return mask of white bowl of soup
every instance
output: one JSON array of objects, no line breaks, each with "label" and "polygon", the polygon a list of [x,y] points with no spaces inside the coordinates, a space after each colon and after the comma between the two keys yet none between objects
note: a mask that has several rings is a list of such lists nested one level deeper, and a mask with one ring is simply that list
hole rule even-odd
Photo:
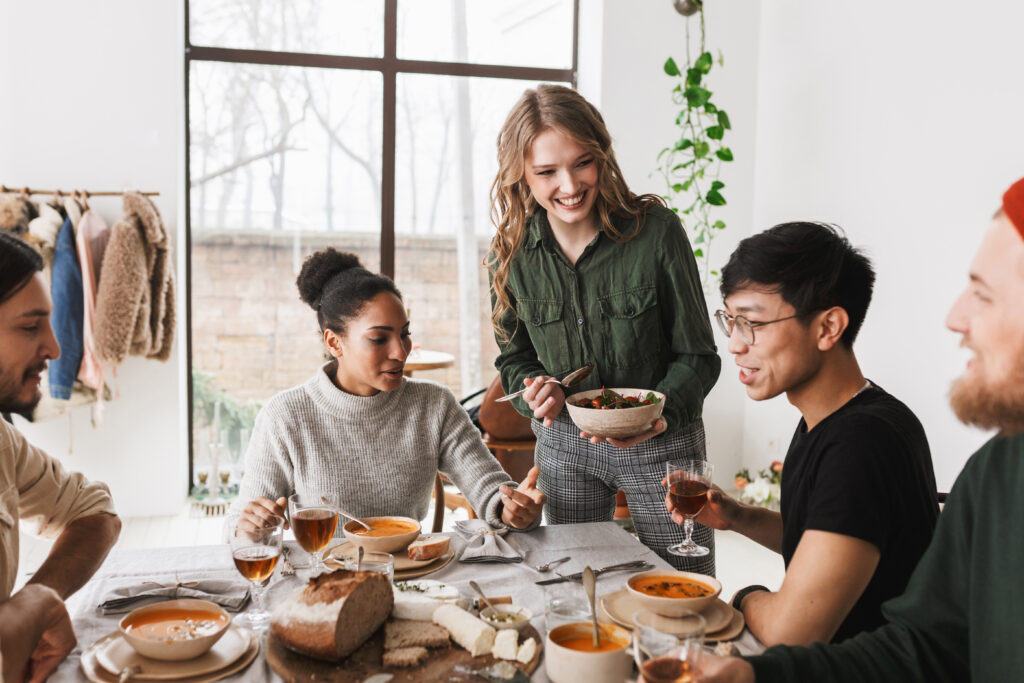
[{"label": "white bowl of soup", "polygon": [[420,535],[420,526],[417,520],[405,517],[391,516],[387,517],[377,517],[359,518],[372,528],[367,530],[356,522],[351,520],[344,525],[343,530],[345,536],[349,542],[356,546],[362,546],[367,552],[384,552],[393,553],[406,547]]},{"label": "white bowl of soup", "polygon": [[633,662],[627,651],[631,636],[629,631],[614,624],[600,623],[601,645],[599,649],[593,648],[593,627],[591,622],[575,622],[561,625],[549,631],[546,640],[545,667],[547,675],[553,683],[576,683],[583,680],[589,683],[621,683],[631,677]]},{"label": "white bowl of soup", "polygon": [[119,629],[126,641],[141,655],[160,660],[184,660],[196,658],[206,653],[224,634],[230,625],[230,617],[223,608],[209,601],[194,599],[178,599],[149,605],[135,609],[120,620]]},{"label": "white bowl of soup", "polygon": [[655,569],[635,574],[627,580],[628,593],[645,608],[659,615],[670,617],[682,617],[688,612],[700,612],[710,606],[718,597],[721,591],[721,584],[717,579],[703,574],[674,570]]},{"label": "white bowl of soup", "polygon": [[602,438],[627,439],[650,430],[662,414],[666,397],[663,393],[646,389],[630,388],[603,388],[575,393],[567,398],[565,404],[571,419],[581,431]]}]

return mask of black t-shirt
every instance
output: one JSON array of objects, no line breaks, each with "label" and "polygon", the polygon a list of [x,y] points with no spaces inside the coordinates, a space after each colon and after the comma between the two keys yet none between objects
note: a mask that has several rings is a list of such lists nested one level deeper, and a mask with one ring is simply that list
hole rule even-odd
[{"label": "black t-shirt", "polygon": [[865,540],[879,548],[880,560],[873,577],[832,640],[838,642],[884,623],[880,609],[882,602],[903,593],[910,576],[931,539],[938,515],[935,478],[927,440],[922,425],[906,405],[872,383],[872,387],[862,392],[807,432],[805,420],[801,419],[788,450],[781,483],[782,553],[787,568],[805,529],[813,529],[837,533]]}]

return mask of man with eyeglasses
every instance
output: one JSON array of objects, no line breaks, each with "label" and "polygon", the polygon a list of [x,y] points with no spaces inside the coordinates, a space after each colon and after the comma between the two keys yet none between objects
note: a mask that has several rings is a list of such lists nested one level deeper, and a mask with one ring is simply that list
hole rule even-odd
[{"label": "man with eyeglasses", "polygon": [[[882,624],[881,603],[902,593],[916,564],[930,541],[938,514],[935,479],[927,440],[920,422],[904,404],[864,377],[852,348],[871,300],[875,274],[869,261],[833,226],[808,222],[785,223],[741,241],[722,272],[721,290],[725,308],[715,314],[739,369],[739,379],[751,399],[761,401],[783,394],[802,414],[786,456],[782,477],[781,513],[740,503],[714,487],[696,522],[718,529],[736,531],[781,554],[787,568],[783,583],[776,593],[758,585],[739,590],[732,604],[743,612],[750,630],[766,645],[838,642]],[[666,503],[677,523],[684,521],[667,496]]]}]

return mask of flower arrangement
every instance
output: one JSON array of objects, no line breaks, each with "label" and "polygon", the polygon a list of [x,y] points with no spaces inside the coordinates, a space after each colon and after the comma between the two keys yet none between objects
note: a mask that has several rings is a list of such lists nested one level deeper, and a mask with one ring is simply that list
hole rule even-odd
[{"label": "flower arrangement", "polygon": [[744,468],[737,473],[734,479],[734,485],[740,492],[740,498],[742,502],[771,507],[777,507],[781,497],[781,473],[784,464],[780,461],[773,461],[767,470],[760,470],[757,477],[752,477],[748,469]]}]

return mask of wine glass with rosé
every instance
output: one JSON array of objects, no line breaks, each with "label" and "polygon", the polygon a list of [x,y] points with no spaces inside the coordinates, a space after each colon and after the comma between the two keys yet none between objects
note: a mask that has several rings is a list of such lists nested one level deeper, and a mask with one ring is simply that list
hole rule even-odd
[{"label": "wine glass with ros\u00e9", "polygon": [[671,460],[666,463],[666,477],[669,488],[669,495],[675,509],[684,516],[684,524],[685,540],[668,548],[668,552],[678,556],[695,557],[708,555],[709,549],[698,544],[692,540],[693,518],[699,514],[707,502],[707,493],[712,484],[712,465],[705,460]]},{"label": "wine glass with ros\u00e9", "polygon": [[311,557],[311,572],[314,576],[324,571],[325,567],[321,554],[333,538],[338,524],[338,513],[331,500],[326,496],[315,494],[311,495],[295,493],[288,497],[288,508],[291,527],[297,542]]},{"label": "wine glass with ros\u00e9", "polygon": [[227,522],[230,533],[229,543],[234,564],[240,573],[251,582],[251,593],[253,600],[253,609],[239,617],[236,621],[256,631],[262,630],[268,624],[269,614],[263,605],[263,595],[281,556],[285,518],[273,515],[263,519],[254,526],[252,520],[245,519],[240,515],[232,515]]}]

